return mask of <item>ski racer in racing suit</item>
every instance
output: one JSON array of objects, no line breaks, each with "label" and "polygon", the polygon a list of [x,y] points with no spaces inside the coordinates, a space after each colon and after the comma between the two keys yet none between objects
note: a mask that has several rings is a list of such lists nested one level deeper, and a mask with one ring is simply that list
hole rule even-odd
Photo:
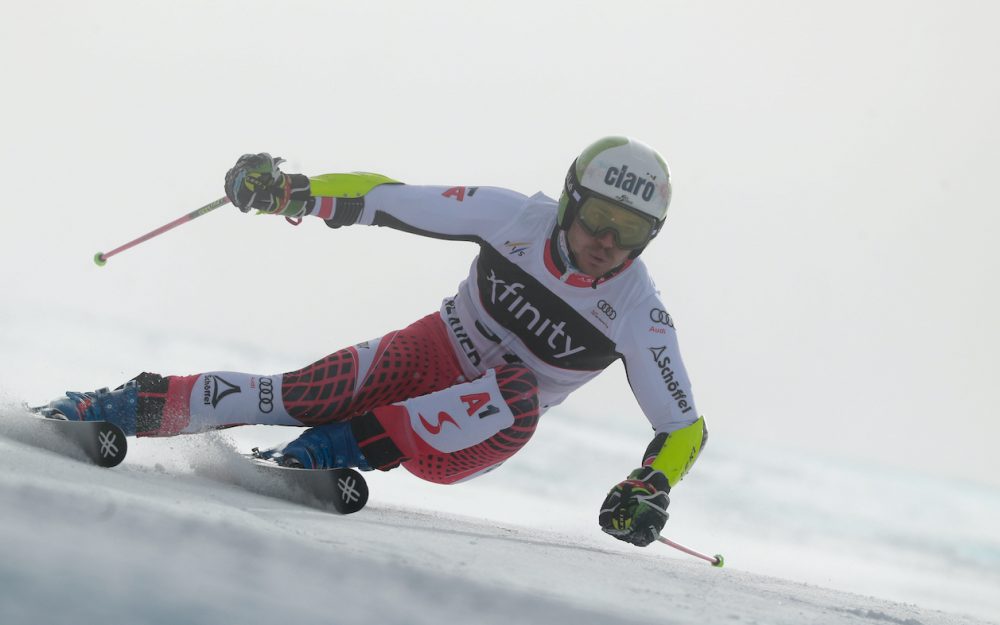
[{"label": "ski racer in racing suit", "polygon": [[401,465],[425,480],[445,484],[467,479],[497,467],[529,441],[541,415],[617,360],[622,359],[632,391],[655,433],[638,467],[607,494],[598,517],[604,532],[643,547],[657,538],[667,518],[668,493],[686,474],[706,443],[707,429],[696,409],[671,318],[639,254],[663,226],[671,191],[668,166],[654,150],[632,138],[608,137],[593,143],[571,164],[560,201],[493,187],[409,186],[378,174],[356,173],[307,176],[280,172],[280,161],[266,154],[244,155],[226,175],[226,194],[238,208],[295,218],[317,216],[333,228],[358,225],[383,226],[424,236],[477,243],[481,249],[456,293],[444,299],[440,309],[408,327],[338,351],[298,371],[268,375],[215,371],[182,377],[143,373],[114,391],[71,392],[49,404],[49,409],[74,419],[115,421],[130,435],[165,436],[250,424],[310,426],[300,437],[266,456],[288,466],[315,468],[346,466],[387,470]]}]

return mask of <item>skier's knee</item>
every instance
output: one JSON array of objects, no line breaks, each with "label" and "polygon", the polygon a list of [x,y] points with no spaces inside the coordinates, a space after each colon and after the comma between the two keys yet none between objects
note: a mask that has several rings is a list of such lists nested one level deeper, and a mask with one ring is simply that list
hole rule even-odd
[{"label": "skier's knee", "polygon": [[510,364],[498,367],[494,370],[498,388],[503,398],[516,418],[523,415],[535,414],[537,417],[538,407],[538,384],[536,376],[529,368],[522,364]]}]

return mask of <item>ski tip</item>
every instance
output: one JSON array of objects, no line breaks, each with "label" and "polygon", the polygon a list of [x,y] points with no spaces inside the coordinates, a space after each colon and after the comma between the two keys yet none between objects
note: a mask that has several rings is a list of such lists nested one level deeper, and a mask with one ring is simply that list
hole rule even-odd
[{"label": "ski tip", "polygon": [[94,255],[93,260],[97,266],[102,267],[106,265],[107,261],[104,256],[104,253],[99,251]]},{"label": "ski tip", "polygon": [[[344,515],[360,511],[368,502],[369,490],[364,477],[358,472],[350,468],[314,469],[284,466],[267,456],[268,452],[254,448],[251,454],[239,454],[260,470],[280,478],[287,484],[320,505],[318,507]],[[296,497],[292,501],[299,501]]]},{"label": "ski tip", "polygon": [[365,479],[358,472],[351,469],[338,469],[336,475],[336,483],[339,499],[335,504],[338,511],[342,514],[351,514],[359,511],[364,508],[368,500],[369,492]]},{"label": "ski tip", "polygon": [[127,453],[128,446],[125,434],[117,425],[106,422],[101,422],[93,455],[94,462],[102,467],[108,468],[115,467],[123,461]]}]

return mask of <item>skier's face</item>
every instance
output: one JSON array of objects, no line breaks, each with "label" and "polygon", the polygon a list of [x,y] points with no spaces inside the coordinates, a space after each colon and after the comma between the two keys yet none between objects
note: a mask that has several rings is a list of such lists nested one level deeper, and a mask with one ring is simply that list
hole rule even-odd
[{"label": "skier's face", "polygon": [[591,277],[600,277],[625,262],[631,251],[618,248],[615,244],[614,234],[608,230],[602,232],[600,236],[592,236],[580,225],[578,221],[574,220],[567,233],[567,242],[579,269]]}]

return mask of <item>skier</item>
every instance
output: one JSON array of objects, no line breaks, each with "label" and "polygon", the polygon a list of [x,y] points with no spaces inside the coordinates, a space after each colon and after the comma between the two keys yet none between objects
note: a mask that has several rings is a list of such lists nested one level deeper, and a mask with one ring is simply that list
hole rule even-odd
[{"label": "skier", "polygon": [[639,255],[663,227],[671,195],[670,171],[661,156],[647,145],[627,137],[606,137],[588,146],[570,166],[558,203],[540,193],[530,197],[502,188],[413,186],[373,173],[328,174],[310,178],[280,171],[281,160],[264,153],[243,155],[225,177],[226,194],[236,207],[295,219],[315,215],[333,229],[357,224],[383,226],[435,238],[476,242],[481,247],[467,277],[437,311],[398,331],[340,350],[295,372],[266,375],[222,371],[175,377],[144,372],[113,391],[69,392],[45,406],[43,413],[75,420],[108,420],[132,436],[168,436],[248,424],[277,424],[308,427],[296,440],[263,456],[286,466],[309,468],[351,467],[386,470],[402,465],[422,479],[444,484],[468,479],[497,467],[529,441],[542,414],[618,359],[623,359],[631,388],[655,433],[638,467],[609,491],[598,514],[601,528],[616,538],[644,547],[657,538],[667,519],[668,492],[683,478],[702,450],[707,436],[704,419],[695,409],[689,379],[680,356],[674,325]]}]

